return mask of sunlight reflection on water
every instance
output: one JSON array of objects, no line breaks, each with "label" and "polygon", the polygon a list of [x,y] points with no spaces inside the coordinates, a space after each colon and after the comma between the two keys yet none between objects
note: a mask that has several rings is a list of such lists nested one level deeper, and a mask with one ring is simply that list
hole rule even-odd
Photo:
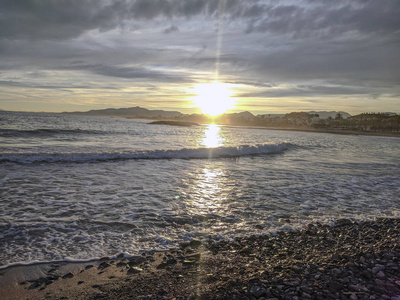
[{"label": "sunlight reflection on water", "polygon": [[220,132],[221,129],[219,125],[211,124],[210,123],[206,129],[205,128],[204,135],[202,141],[202,145],[203,145],[208,148],[213,148],[223,146],[225,141]]}]

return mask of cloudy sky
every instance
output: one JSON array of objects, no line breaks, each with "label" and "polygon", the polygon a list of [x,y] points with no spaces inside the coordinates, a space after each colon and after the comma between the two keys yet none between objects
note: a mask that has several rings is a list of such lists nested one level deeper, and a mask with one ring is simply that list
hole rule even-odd
[{"label": "cloudy sky", "polygon": [[245,0],[0,0],[0,109],[38,111],[71,111],[118,107],[142,106],[151,109],[177,110],[187,113],[198,112],[192,101],[197,85],[217,80],[229,87],[236,102],[235,112],[247,110],[253,113],[279,113],[314,110],[342,110],[351,113],[387,111],[400,112],[400,0]]}]

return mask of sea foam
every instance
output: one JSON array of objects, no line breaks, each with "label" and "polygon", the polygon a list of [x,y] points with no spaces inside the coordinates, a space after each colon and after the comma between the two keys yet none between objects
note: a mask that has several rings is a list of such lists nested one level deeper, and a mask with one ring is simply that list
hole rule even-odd
[{"label": "sea foam", "polygon": [[238,157],[260,155],[279,153],[288,149],[289,143],[282,143],[272,144],[268,143],[259,145],[246,145],[226,147],[206,148],[186,148],[174,150],[155,150],[141,151],[93,152],[67,153],[60,152],[40,153],[4,153],[0,155],[0,163],[9,162],[29,164],[29,163],[44,162],[54,163],[63,162],[69,162],[78,163],[102,161],[121,160],[146,159],[198,159],[221,158]]}]

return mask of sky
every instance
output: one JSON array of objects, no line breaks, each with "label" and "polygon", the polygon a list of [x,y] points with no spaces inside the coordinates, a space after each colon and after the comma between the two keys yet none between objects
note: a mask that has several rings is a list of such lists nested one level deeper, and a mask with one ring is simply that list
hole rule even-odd
[{"label": "sky", "polygon": [[366,112],[400,112],[400,0],[282,0],[39,0],[0,0],[0,109],[23,111],[48,111],[55,112],[140,106],[150,109],[177,110],[184,113],[197,113],[200,109],[195,105],[196,87],[216,81],[227,88],[235,104],[229,112],[249,111],[255,114],[330,110],[345,111],[351,114]]}]

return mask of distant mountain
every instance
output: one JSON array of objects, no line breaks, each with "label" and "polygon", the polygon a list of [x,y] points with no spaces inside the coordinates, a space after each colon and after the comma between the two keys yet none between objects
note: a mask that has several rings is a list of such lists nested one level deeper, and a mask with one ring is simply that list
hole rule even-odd
[{"label": "distant mountain", "polygon": [[241,118],[249,120],[254,118],[255,116],[251,113],[247,111],[243,111],[245,112],[236,113],[226,114],[223,115],[228,116],[232,118]]},{"label": "distant mountain", "polygon": [[170,118],[179,117],[183,115],[183,114],[177,111],[152,110],[144,108],[138,107],[124,108],[111,108],[96,110],[92,110],[85,112],[72,112],[68,114],[88,115],[95,116],[109,116],[126,117],[130,117],[135,118],[133,117],[144,118]]},{"label": "distant mountain", "polygon": [[339,112],[335,111],[310,111],[306,113],[313,114],[318,114],[320,119],[328,119],[329,117],[334,118],[335,118],[338,113],[340,113],[343,119],[347,119],[347,118],[352,116],[346,112],[340,111]]},{"label": "distant mountain", "polygon": [[267,119],[276,118],[281,118],[285,116],[285,114],[261,114],[257,115],[257,118]]}]

